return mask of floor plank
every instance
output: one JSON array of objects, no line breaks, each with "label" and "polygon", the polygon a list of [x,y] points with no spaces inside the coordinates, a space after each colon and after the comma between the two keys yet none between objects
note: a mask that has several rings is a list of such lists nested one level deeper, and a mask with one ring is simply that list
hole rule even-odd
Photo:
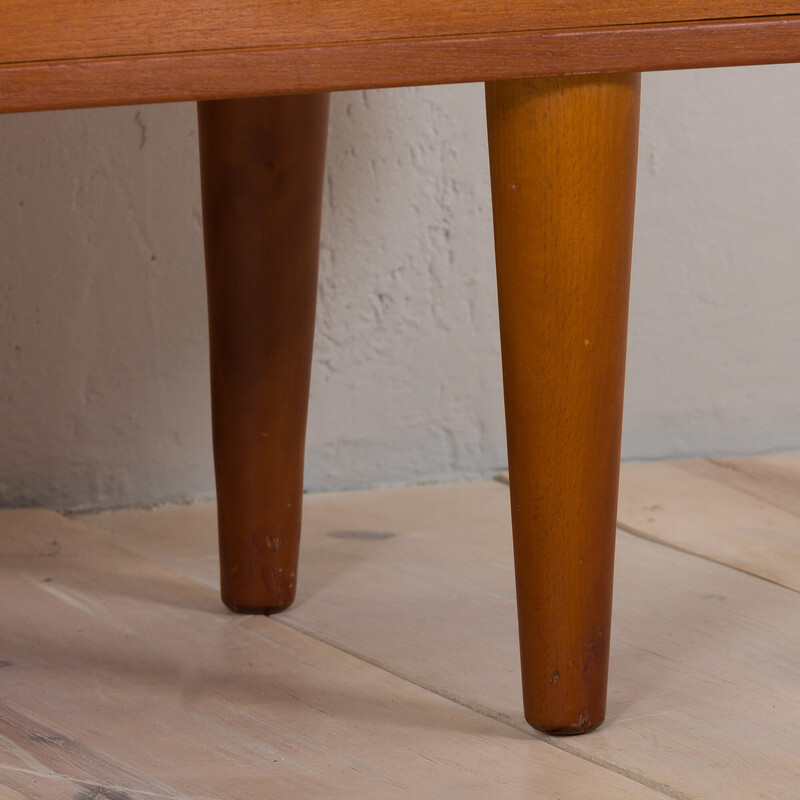
[{"label": "floor plank", "polygon": [[30,800],[18,792],[0,784],[0,800]]},{"label": "floor plank", "polygon": [[[158,563],[119,546],[104,535],[50,512],[0,511],[0,675],[0,798],[35,800],[251,800],[258,797],[297,798],[563,798],[567,786],[570,798],[613,798],[657,800],[664,795],[602,767],[552,748],[543,740],[458,705],[266,617],[241,617],[223,610],[214,591]],[[190,553],[199,550],[180,536]]]},{"label": "floor plank", "polygon": [[705,476],[728,485],[754,497],[784,510],[800,519],[800,454],[792,453],[758,457],[717,459],[697,459],[674,462],[688,472]]},{"label": "floor plank", "polygon": [[[556,740],[554,745],[650,781],[674,797],[795,799],[800,781],[800,761],[796,746],[796,721],[800,716],[800,607],[797,593],[715,563],[620,532],[608,722],[590,736]],[[408,679],[519,725],[521,721],[507,488],[495,481],[474,484],[314,496],[307,501],[298,602],[280,621],[354,653]],[[212,586],[217,581],[205,557],[214,550],[213,506],[176,510],[97,516],[86,523],[113,530],[131,546],[180,568],[178,556],[163,544],[165,537],[175,537],[203,555],[189,573]]]},{"label": "floor plank", "polygon": [[767,458],[715,461],[706,460],[625,464],[622,469],[618,520],[625,529],[731,566],[800,592],[800,456],[776,456]]}]

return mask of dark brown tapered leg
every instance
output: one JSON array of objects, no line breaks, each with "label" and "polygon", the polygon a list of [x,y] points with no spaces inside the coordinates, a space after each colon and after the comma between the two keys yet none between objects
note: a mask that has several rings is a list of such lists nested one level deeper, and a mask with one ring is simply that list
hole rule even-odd
[{"label": "dark brown tapered leg", "polygon": [[629,284],[638,133],[639,75],[573,77],[487,84],[487,107],[513,526],[525,712],[530,725],[551,733],[584,733],[599,726],[605,715]]},{"label": "dark brown tapered leg", "polygon": [[304,449],[316,300],[321,203],[328,114],[328,95],[318,95],[198,102],[204,229],[208,291],[214,452],[216,472],[223,602],[235,611],[273,613],[290,605],[295,595],[301,518]]}]

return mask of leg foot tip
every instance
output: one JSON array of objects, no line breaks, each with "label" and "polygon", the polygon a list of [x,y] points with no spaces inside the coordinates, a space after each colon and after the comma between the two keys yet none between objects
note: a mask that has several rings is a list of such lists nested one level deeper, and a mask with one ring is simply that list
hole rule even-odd
[{"label": "leg foot tip", "polygon": [[526,717],[528,724],[536,730],[548,735],[557,736],[565,736],[580,735],[592,732],[600,727],[604,721],[604,716],[595,721],[581,717],[577,722],[565,724],[543,724]]},{"label": "leg foot tip", "polygon": [[281,612],[291,607],[292,601],[275,605],[254,605],[233,603],[223,599],[224,603],[228,609],[236,613],[254,615],[267,615],[267,616]]}]

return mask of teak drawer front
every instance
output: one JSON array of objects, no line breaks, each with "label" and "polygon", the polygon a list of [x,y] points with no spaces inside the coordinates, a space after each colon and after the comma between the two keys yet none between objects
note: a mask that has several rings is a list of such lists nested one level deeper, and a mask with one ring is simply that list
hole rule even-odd
[{"label": "teak drawer front", "polygon": [[610,0],[606,2],[566,0],[373,0],[156,0],[6,0],[0,22],[0,64],[22,62],[252,48],[279,47],[501,33],[525,31],[766,16],[800,13],[800,0]]}]

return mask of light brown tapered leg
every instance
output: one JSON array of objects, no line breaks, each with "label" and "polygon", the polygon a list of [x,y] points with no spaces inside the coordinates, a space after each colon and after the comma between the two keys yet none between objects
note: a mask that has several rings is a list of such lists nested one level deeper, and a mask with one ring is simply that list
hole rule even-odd
[{"label": "light brown tapered leg", "polygon": [[638,135],[639,75],[573,77],[487,84],[487,109],[517,589],[525,713],[530,725],[551,733],[583,733],[598,727],[605,716],[630,266]]},{"label": "light brown tapered leg", "polygon": [[321,204],[328,112],[328,95],[318,95],[198,102],[204,231],[208,292],[214,453],[216,474],[223,601],[235,611],[273,613],[290,605],[295,595],[301,519],[304,447],[316,302]]}]

